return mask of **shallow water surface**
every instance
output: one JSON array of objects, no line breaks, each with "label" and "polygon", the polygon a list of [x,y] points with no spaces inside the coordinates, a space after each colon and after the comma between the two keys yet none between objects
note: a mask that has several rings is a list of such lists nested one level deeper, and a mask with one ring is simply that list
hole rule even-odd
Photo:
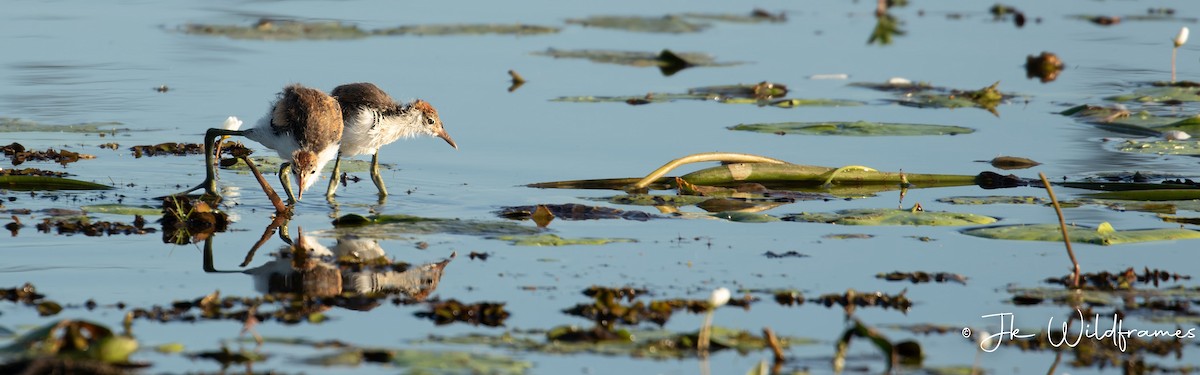
[{"label": "shallow water surface", "polygon": [[[746,14],[753,9],[743,3],[683,2],[523,3],[342,1],[65,2],[10,2],[1,13],[0,116],[56,125],[116,121],[116,133],[0,132],[0,145],[16,142],[34,150],[63,149],[96,156],[63,166],[50,162],[27,162],[20,166],[65,171],[79,179],[117,187],[105,192],[0,192],[0,208],[27,225],[0,243],[0,289],[29,283],[66,309],[50,318],[23,304],[0,302],[0,328],[18,332],[62,318],[83,318],[117,328],[128,310],[192,300],[220,291],[222,296],[263,296],[249,270],[269,263],[284,241],[272,236],[245,267],[239,266],[271,220],[272,207],[250,175],[222,169],[220,182],[232,225],[210,241],[215,272],[205,272],[205,244],[165,245],[159,233],[92,237],[38,232],[46,209],[113,203],[159,207],[157,197],[183,190],[204,178],[202,156],[133,157],[128,147],[166,142],[202,142],[203,133],[233,114],[252,124],[286,83],[300,83],[325,90],[348,82],[372,81],[401,101],[420,97],[435,105],[460,151],[428,138],[396,142],[379,154],[391,195],[381,202],[365,171],[349,172],[362,180],[340,187],[335,203],[321,200],[322,180],[298,203],[288,228],[328,247],[363,236],[375,240],[388,258],[418,266],[450,259],[429,299],[504,303],[511,316],[498,328],[459,323],[444,326],[413,316],[428,304],[383,304],[363,311],[338,307],[322,311],[324,323],[262,322],[255,330],[264,337],[343,341],[354,346],[498,354],[531,364],[530,373],[744,373],[772,353],[719,351],[707,359],[654,360],[594,354],[558,355],[484,346],[430,343],[428,337],[524,332],[591,323],[561,311],[592,300],[580,293],[591,285],[645,288],[652,299],[704,299],[718,286],[758,299],[746,309],[725,306],[714,313],[715,324],[758,334],[765,325],[783,336],[815,341],[786,348],[783,370],[831,373],[835,344],[846,328],[846,315],[838,306],[779,306],[769,291],[795,289],[808,298],[849,290],[903,294],[915,303],[907,312],[860,306],[852,315],[895,341],[914,339],[924,347],[924,363],[905,372],[977,366],[990,373],[1046,371],[1056,359],[1050,351],[1026,352],[1011,346],[986,354],[957,331],[961,326],[991,331],[1002,328],[988,314],[1014,312],[1018,326],[1034,332],[1076,313],[1067,304],[1013,305],[1009,286],[1059,288],[1041,281],[1066,275],[1071,267],[1061,243],[990,240],[962,235],[957,227],[861,227],[789,222],[750,223],[693,219],[553,221],[548,228],[559,236],[632,238],[637,242],[589,246],[537,247],[511,245],[489,234],[418,230],[402,226],[368,234],[332,226],[331,219],[347,214],[400,214],[512,225],[536,232],[533,222],[500,219],[495,212],[505,206],[576,203],[660,213],[652,208],[593,201],[621,191],[532,189],[524,184],[547,181],[642,176],[674,157],[712,151],[752,153],[799,163],[826,166],[865,165],[882,171],[974,175],[986,169],[1027,178],[1078,179],[1104,172],[1155,172],[1196,179],[1195,157],[1121,153],[1104,144],[1132,137],[1105,131],[1056,113],[1079,104],[1110,105],[1104,98],[1169,79],[1170,40],[1181,26],[1194,26],[1200,5],[1173,2],[1176,18],[1164,21],[1127,20],[1107,27],[1070,17],[1078,14],[1141,15],[1162,4],[1142,1],[1012,1],[1030,19],[1023,28],[992,18],[985,3],[917,0],[891,11],[905,32],[886,46],[866,44],[876,22],[872,1],[755,3],[755,7],[787,14],[786,23],[718,23],[697,34],[654,34],[565,24],[565,19],[601,15],[659,15],[688,12]],[[396,367],[372,364],[332,369],[302,361],[330,350],[271,342],[257,348],[235,320],[160,323],[139,318],[132,327],[143,348],[131,359],[152,364],[148,372],[216,372],[220,363],[152,351],[157,344],[182,343],[187,354],[239,347],[270,354],[254,371],[395,373]],[[375,36],[346,40],[263,41],[187,34],[181,28],[189,23],[251,26],[261,18],[346,22],[367,29],[419,24],[518,23],[562,27],[561,33],[542,35]],[[642,105],[550,101],[560,97],[684,93],[688,88],[765,81],[787,84],[793,98],[861,100],[864,106],[780,108],[686,100]],[[751,122],[860,121],[962,125],[977,132],[955,136],[865,137],[783,135],[730,131],[725,128]],[[1086,272],[1161,269],[1188,275],[1196,242],[1183,240],[1106,247],[1076,243],[1074,250]],[[884,82],[893,76],[969,91],[1000,82],[1000,91],[1016,95],[990,112],[976,108],[934,109],[898,105],[891,93],[850,86],[849,82]],[[973,186],[908,190],[902,205],[999,217],[1002,225],[1055,223],[1054,211],[1039,205],[960,206],[936,202],[948,196],[1015,195],[1046,196],[1041,188],[987,190]],[[666,77],[657,69],[533,55],[549,48],[700,52],[740,65],[690,68]],[[1064,210],[1069,222],[1091,226],[1107,221],[1118,229],[1179,227],[1150,214],[1089,205]],[[800,201],[764,211],[770,215],[898,206],[897,191],[857,198]],[[1195,312],[1126,311],[1125,328],[1151,329],[1196,326]],[[1025,56],[1054,51],[1067,65],[1057,81],[1045,84],[1025,77]],[[968,277],[967,284],[888,282],[874,276],[893,271],[951,272]],[[851,346],[846,369],[879,373],[887,360],[861,338]],[[1194,42],[1179,49],[1179,80],[1200,80],[1199,48]],[[1183,339],[1182,356],[1146,356],[1145,362],[1166,368],[1180,368],[1198,357],[1195,339]],[[1005,172],[975,161],[1002,155],[1027,157],[1044,163],[1032,169]],[[679,312],[662,328],[683,333],[697,330],[705,315]],[[953,327],[949,333],[924,335],[895,327],[926,323]],[[1072,367],[1068,353],[1057,372],[1098,373],[1098,366]],[[529,82],[509,93],[508,69],[519,71]],[[132,215],[92,214],[90,219],[131,222]],[[870,239],[828,239],[825,234],[872,234]],[[1173,109],[1180,117],[1197,114],[1194,102]],[[1071,199],[1086,191],[1059,187],[1059,199]],[[847,74],[848,80],[809,79],[817,74]],[[767,253],[801,252],[807,257],[767,258]],[[1104,316],[1129,306],[1092,306]],[[274,153],[248,141],[256,156]],[[1186,280],[1175,284],[1195,293],[1196,283]],[[490,254],[486,260],[469,258],[471,252]]]}]

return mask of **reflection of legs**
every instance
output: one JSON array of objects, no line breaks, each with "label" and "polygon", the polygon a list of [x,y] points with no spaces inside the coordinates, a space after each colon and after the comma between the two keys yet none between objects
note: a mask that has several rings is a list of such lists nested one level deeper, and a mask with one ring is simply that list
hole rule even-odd
[{"label": "reflection of legs", "polygon": [[285,162],[280,165],[279,175],[279,179],[288,198],[288,204],[290,205],[295,204],[297,200],[296,200],[290,185],[291,163],[289,162]]},{"label": "reflection of legs", "polygon": [[333,167],[333,171],[331,175],[329,184],[327,189],[326,196],[327,199],[332,199],[337,189],[337,185],[339,181],[340,167],[341,152],[339,151],[338,155],[335,159],[335,163]]},{"label": "reflection of legs", "polygon": [[205,152],[206,178],[201,184],[178,194],[186,194],[201,189],[205,189],[206,193],[210,195],[219,196],[216,184],[216,153],[219,152],[219,142],[229,136],[236,135],[240,136],[244,134],[242,131],[229,130],[217,128],[210,128],[205,135]]},{"label": "reflection of legs", "polygon": [[388,194],[383,180],[379,173],[378,152],[377,150],[376,152],[372,157],[371,164],[371,168],[370,172],[372,180],[377,187],[380,196],[387,196]]}]

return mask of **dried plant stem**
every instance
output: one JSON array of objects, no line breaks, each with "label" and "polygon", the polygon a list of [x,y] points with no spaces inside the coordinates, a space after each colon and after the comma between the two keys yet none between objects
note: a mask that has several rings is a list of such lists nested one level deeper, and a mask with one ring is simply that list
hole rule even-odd
[{"label": "dried plant stem", "polygon": [[772,350],[774,355],[774,360],[776,364],[782,363],[786,360],[777,337],[772,330],[768,326],[763,328],[764,337]]},{"label": "dried plant stem", "polygon": [[1174,47],[1172,51],[1171,68],[1171,81],[1173,84],[1176,80],[1176,57],[1178,49],[1178,47]]},{"label": "dried plant stem", "polygon": [[750,154],[715,152],[710,153],[702,153],[685,156],[671,161],[651,173],[633,185],[633,189],[641,189],[645,188],[662,176],[674,169],[685,164],[710,161],[715,161],[739,163],[762,163],[785,164],[787,163],[781,160]]},{"label": "dried plant stem", "polygon": [[1073,252],[1068,235],[1063,213],[1050,184],[1044,173],[1038,173],[1045,187],[1058,216],[1060,227],[1067,252],[1073,265],[1072,284],[1072,288],[1079,288],[1081,272],[1079,264]]},{"label": "dried plant stem", "polygon": [[705,358],[707,357],[711,338],[711,328],[713,317],[713,311],[711,308],[706,315],[704,323],[698,333],[697,342],[697,350],[700,357]]}]

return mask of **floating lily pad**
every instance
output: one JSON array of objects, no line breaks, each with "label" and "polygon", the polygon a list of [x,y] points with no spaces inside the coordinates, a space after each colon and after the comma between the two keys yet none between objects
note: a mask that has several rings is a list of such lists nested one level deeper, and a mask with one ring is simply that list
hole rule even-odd
[{"label": "floating lily pad", "polygon": [[426,36],[471,35],[483,35],[487,34],[506,35],[531,35],[552,34],[560,32],[561,28],[535,25],[519,24],[442,24],[438,25],[409,25],[372,30],[371,35],[403,35]]},{"label": "floating lily pad", "polygon": [[[1174,228],[1114,231],[1110,226],[1105,223],[1096,229],[1078,226],[1068,226],[1068,232],[1071,242],[1101,245],[1109,245],[1155,241],[1164,241],[1200,238],[1200,231]],[[1039,224],[1035,225],[1019,225],[997,226],[964,230],[964,234],[980,237],[995,239],[1062,242],[1063,238],[1058,224]]]},{"label": "floating lily pad", "polygon": [[115,127],[123,124],[118,122],[93,122],[68,125],[61,125],[45,124],[33,121],[4,117],[0,117],[0,133],[13,132],[51,132],[74,133],[111,133],[121,131],[127,131],[130,129],[119,129]]},{"label": "floating lily pad", "polygon": [[68,190],[105,190],[114,189],[111,186],[66,178],[39,176],[0,176],[0,189],[4,189],[18,191],[45,191]]},{"label": "floating lily pad", "polygon": [[998,221],[991,217],[967,213],[916,211],[900,209],[852,209],[838,211],[834,213],[806,213],[790,214],[784,217],[784,221],[793,221],[827,223],[845,225],[906,225],[929,226],[957,226],[987,224]]},{"label": "floating lily pad", "polygon": [[1118,151],[1134,153],[1165,155],[1200,155],[1200,141],[1185,141],[1163,140],[1146,141],[1134,140],[1127,140],[1119,143],[1115,146]]},{"label": "floating lily pad", "polygon": [[938,92],[928,91],[913,93],[895,101],[902,105],[921,108],[958,108],[971,107],[984,109],[994,114],[998,114],[996,107],[1004,100],[1012,97],[1012,95],[999,92],[997,88],[999,81],[992,85],[978,90],[952,90],[948,92]]},{"label": "floating lily pad", "polygon": [[1124,102],[1158,103],[1165,102],[1200,102],[1200,88],[1192,87],[1147,87],[1134,90],[1132,93],[1108,97],[1104,99],[1111,101]]},{"label": "floating lily pad", "polygon": [[1076,118],[1079,121],[1091,124],[1106,130],[1139,136],[1154,137],[1160,137],[1164,132],[1174,130],[1200,134],[1200,119],[1193,117],[1163,116],[1155,114],[1145,110],[1134,112],[1121,108],[1081,105],[1065,110],[1059,114]]},{"label": "floating lily pad", "polygon": [[751,223],[760,223],[781,221],[779,220],[781,219],[765,214],[750,212],[728,211],[710,214],[711,216],[722,219],[734,222]]},{"label": "floating lily pad", "polygon": [[860,121],[856,122],[796,122],[753,124],[741,124],[727,128],[733,130],[780,134],[829,135],[854,136],[909,136],[932,135],[953,135],[974,133],[973,129],[964,127],[939,125],[891,123],[882,123]]},{"label": "floating lily pad", "polygon": [[756,9],[748,14],[714,13],[684,13],[680,15],[683,17],[704,20],[737,23],[763,23],[768,22],[772,23],[785,22],[787,17],[781,12],[776,14],[760,9]]},{"label": "floating lily pad", "polygon": [[616,29],[634,32],[663,33],[697,33],[712,26],[709,24],[692,22],[683,17],[675,15],[668,15],[655,17],[631,16],[595,16],[579,19],[567,19],[567,24],[576,24],[584,26],[611,29]]},{"label": "floating lily pad", "polygon": [[370,34],[357,26],[336,21],[315,21],[281,20],[262,18],[250,26],[233,25],[185,24],[179,30],[187,34],[213,36],[222,36],[234,39],[270,40],[332,40],[365,38]]},{"label": "floating lily pad", "polygon": [[120,204],[98,204],[92,205],[81,206],[80,209],[87,213],[96,214],[134,215],[153,216],[163,215],[161,208],[155,208],[148,206],[140,206]]},{"label": "floating lily pad", "polygon": [[489,236],[506,235],[530,235],[541,233],[537,228],[532,228],[511,222],[467,220],[436,218],[428,218],[406,215],[383,215],[365,216],[354,214],[348,214],[333,220],[333,225],[341,232],[349,232],[361,237],[378,239],[395,238],[401,234],[424,234],[441,233],[463,235]]},{"label": "floating lily pad", "polygon": [[606,207],[590,206],[578,204],[547,204],[536,206],[523,206],[505,207],[496,213],[503,218],[518,220],[525,220],[533,218],[536,210],[540,207],[544,207],[553,217],[565,220],[625,219],[629,220],[644,221],[655,218],[662,218],[658,216],[639,211],[627,211]]},{"label": "floating lily pad", "polygon": [[1200,199],[1200,189],[1162,189],[1160,190],[1141,190],[1109,191],[1085,194],[1088,198],[1103,199],[1145,201],[1162,201],[1189,200]]},{"label": "floating lily pad", "polygon": [[512,374],[525,374],[533,367],[532,363],[494,354],[445,351],[374,349],[352,348],[338,353],[305,358],[304,362],[312,365],[325,366],[358,366],[369,362],[389,364],[405,370],[410,374],[439,374],[454,375],[487,374],[503,375]]},{"label": "floating lily pad", "polygon": [[604,198],[595,198],[596,200],[605,201],[615,204],[642,206],[670,206],[677,207],[694,205],[705,201],[712,198],[699,196],[677,195],[633,194],[635,195],[620,195]]},{"label": "floating lily pad", "polygon": [[937,198],[938,202],[960,205],[976,205],[999,204],[1035,204],[1039,205],[1049,203],[1048,199],[1032,196],[957,196],[953,197]]},{"label": "floating lily pad", "polygon": [[542,234],[538,235],[508,235],[495,237],[495,239],[511,242],[514,246],[557,246],[580,245],[603,245],[611,243],[628,243],[637,242],[636,240],[625,238],[563,238],[553,234]]},{"label": "floating lily pad", "polygon": [[686,68],[699,66],[708,67],[730,66],[741,64],[740,62],[718,62],[711,56],[703,53],[683,52],[674,52],[666,49],[658,53],[635,51],[597,50],[562,50],[551,48],[545,51],[532,53],[536,55],[547,56],[557,58],[578,58],[587,59],[593,62],[625,65],[640,67],[657,67],[667,76]]}]

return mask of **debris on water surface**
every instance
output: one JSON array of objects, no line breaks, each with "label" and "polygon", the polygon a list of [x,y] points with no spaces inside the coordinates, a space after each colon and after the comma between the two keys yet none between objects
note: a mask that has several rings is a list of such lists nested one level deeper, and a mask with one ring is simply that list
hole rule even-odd
[{"label": "debris on water surface", "polygon": [[72,175],[66,172],[52,171],[34,168],[13,169],[0,169],[0,176],[31,176],[54,177],[66,177]]},{"label": "debris on water surface", "polygon": [[858,307],[880,307],[884,309],[894,309],[905,313],[914,304],[905,295],[907,291],[902,291],[897,294],[891,295],[881,292],[864,293],[856,291],[853,289],[848,289],[845,293],[837,294],[838,293],[825,294],[810,300],[810,302],[821,304],[827,307],[831,307],[835,305],[842,306],[850,315]]},{"label": "debris on water surface", "polygon": [[15,142],[6,146],[0,146],[0,150],[9,158],[14,166],[19,165],[27,161],[52,161],[64,165],[71,163],[76,162],[82,159],[94,159],[95,155],[82,154],[70,151],[49,149],[45,151],[27,151],[23,145]]},{"label": "debris on water surface", "polygon": [[[185,143],[167,142],[154,145],[137,145],[129,148],[135,157],[150,156],[173,155],[178,156],[203,154],[204,150],[204,145],[195,143]],[[244,149],[248,149],[240,142],[222,142],[221,147],[222,154],[237,155]]]},{"label": "debris on water surface", "polygon": [[66,235],[70,235],[79,233],[89,236],[100,236],[122,234],[126,235],[154,233],[157,229],[144,227],[144,219],[140,220],[135,219],[135,224],[127,224],[119,222],[110,222],[106,221],[92,222],[86,218],[78,219],[62,219],[54,220],[47,218],[35,226],[39,232],[50,233],[53,229],[57,234]]},{"label": "debris on water surface", "polygon": [[[1080,277],[1086,288],[1105,291],[1129,290],[1136,289],[1137,284],[1149,284],[1156,288],[1162,283],[1169,282],[1178,282],[1182,280],[1190,280],[1192,276],[1170,272],[1165,270],[1144,268],[1142,273],[1138,273],[1131,267],[1121,272],[1115,272],[1104,271],[1096,273],[1083,273]],[[1069,285],[1071,277],[1065,276],[1061,278],[1050,278],[1044,281],[1051,284]]]},{"label": "debris on water surface", "polygon": [[901,281],[908,280],[915,284],[922,283],[936,282],[938,283],[955,282],[961,284],[966,285],[967,277],[959,274],[943,272],[930,273],[922,271],[908,272],[894,271],[886,274],[877,274],[876,278],[892,281]]},{"label": "debris on water surface", "polygon": [[1037,78],[1043,83],[1054,82],[1065,66],[1059,57],[1053,53],[1043,51],[1039,56],[1028,55],[1025,66],[1027,78]]},{"label": "debris on water surface", "polygon": [[628,220],[643,221],[661,217],[640,211],[627,211],[613,208],[575,204],[545,204],[534,206],[519,206],[503,207],[496,213],[501,217],[516,220],[522,220],[537,219],[534,214],[543,209],[554,217],[564,220],[580,220],[613,219],[619,218]]},{"label": "debris on water surface", "polygon": [[781,253],[777,253],[770,251],[765,252],[763,255],[768,258],[774,259],[791,257],[798,258],[804,258],[810,256],[793,250]]},{"label": "debris on water surface", "polygon": [[430,311],[415,312],[416,317],[426,318],[432,320],[438,325],[444,325],[456,322],[463,322],[475,325],[483,325],[491,327],[503,326],[510,314],[504,309],[505,303],[485,302],[470,304],[465,304],[454,299],[444,301],[434,301],[429,304]]}]

